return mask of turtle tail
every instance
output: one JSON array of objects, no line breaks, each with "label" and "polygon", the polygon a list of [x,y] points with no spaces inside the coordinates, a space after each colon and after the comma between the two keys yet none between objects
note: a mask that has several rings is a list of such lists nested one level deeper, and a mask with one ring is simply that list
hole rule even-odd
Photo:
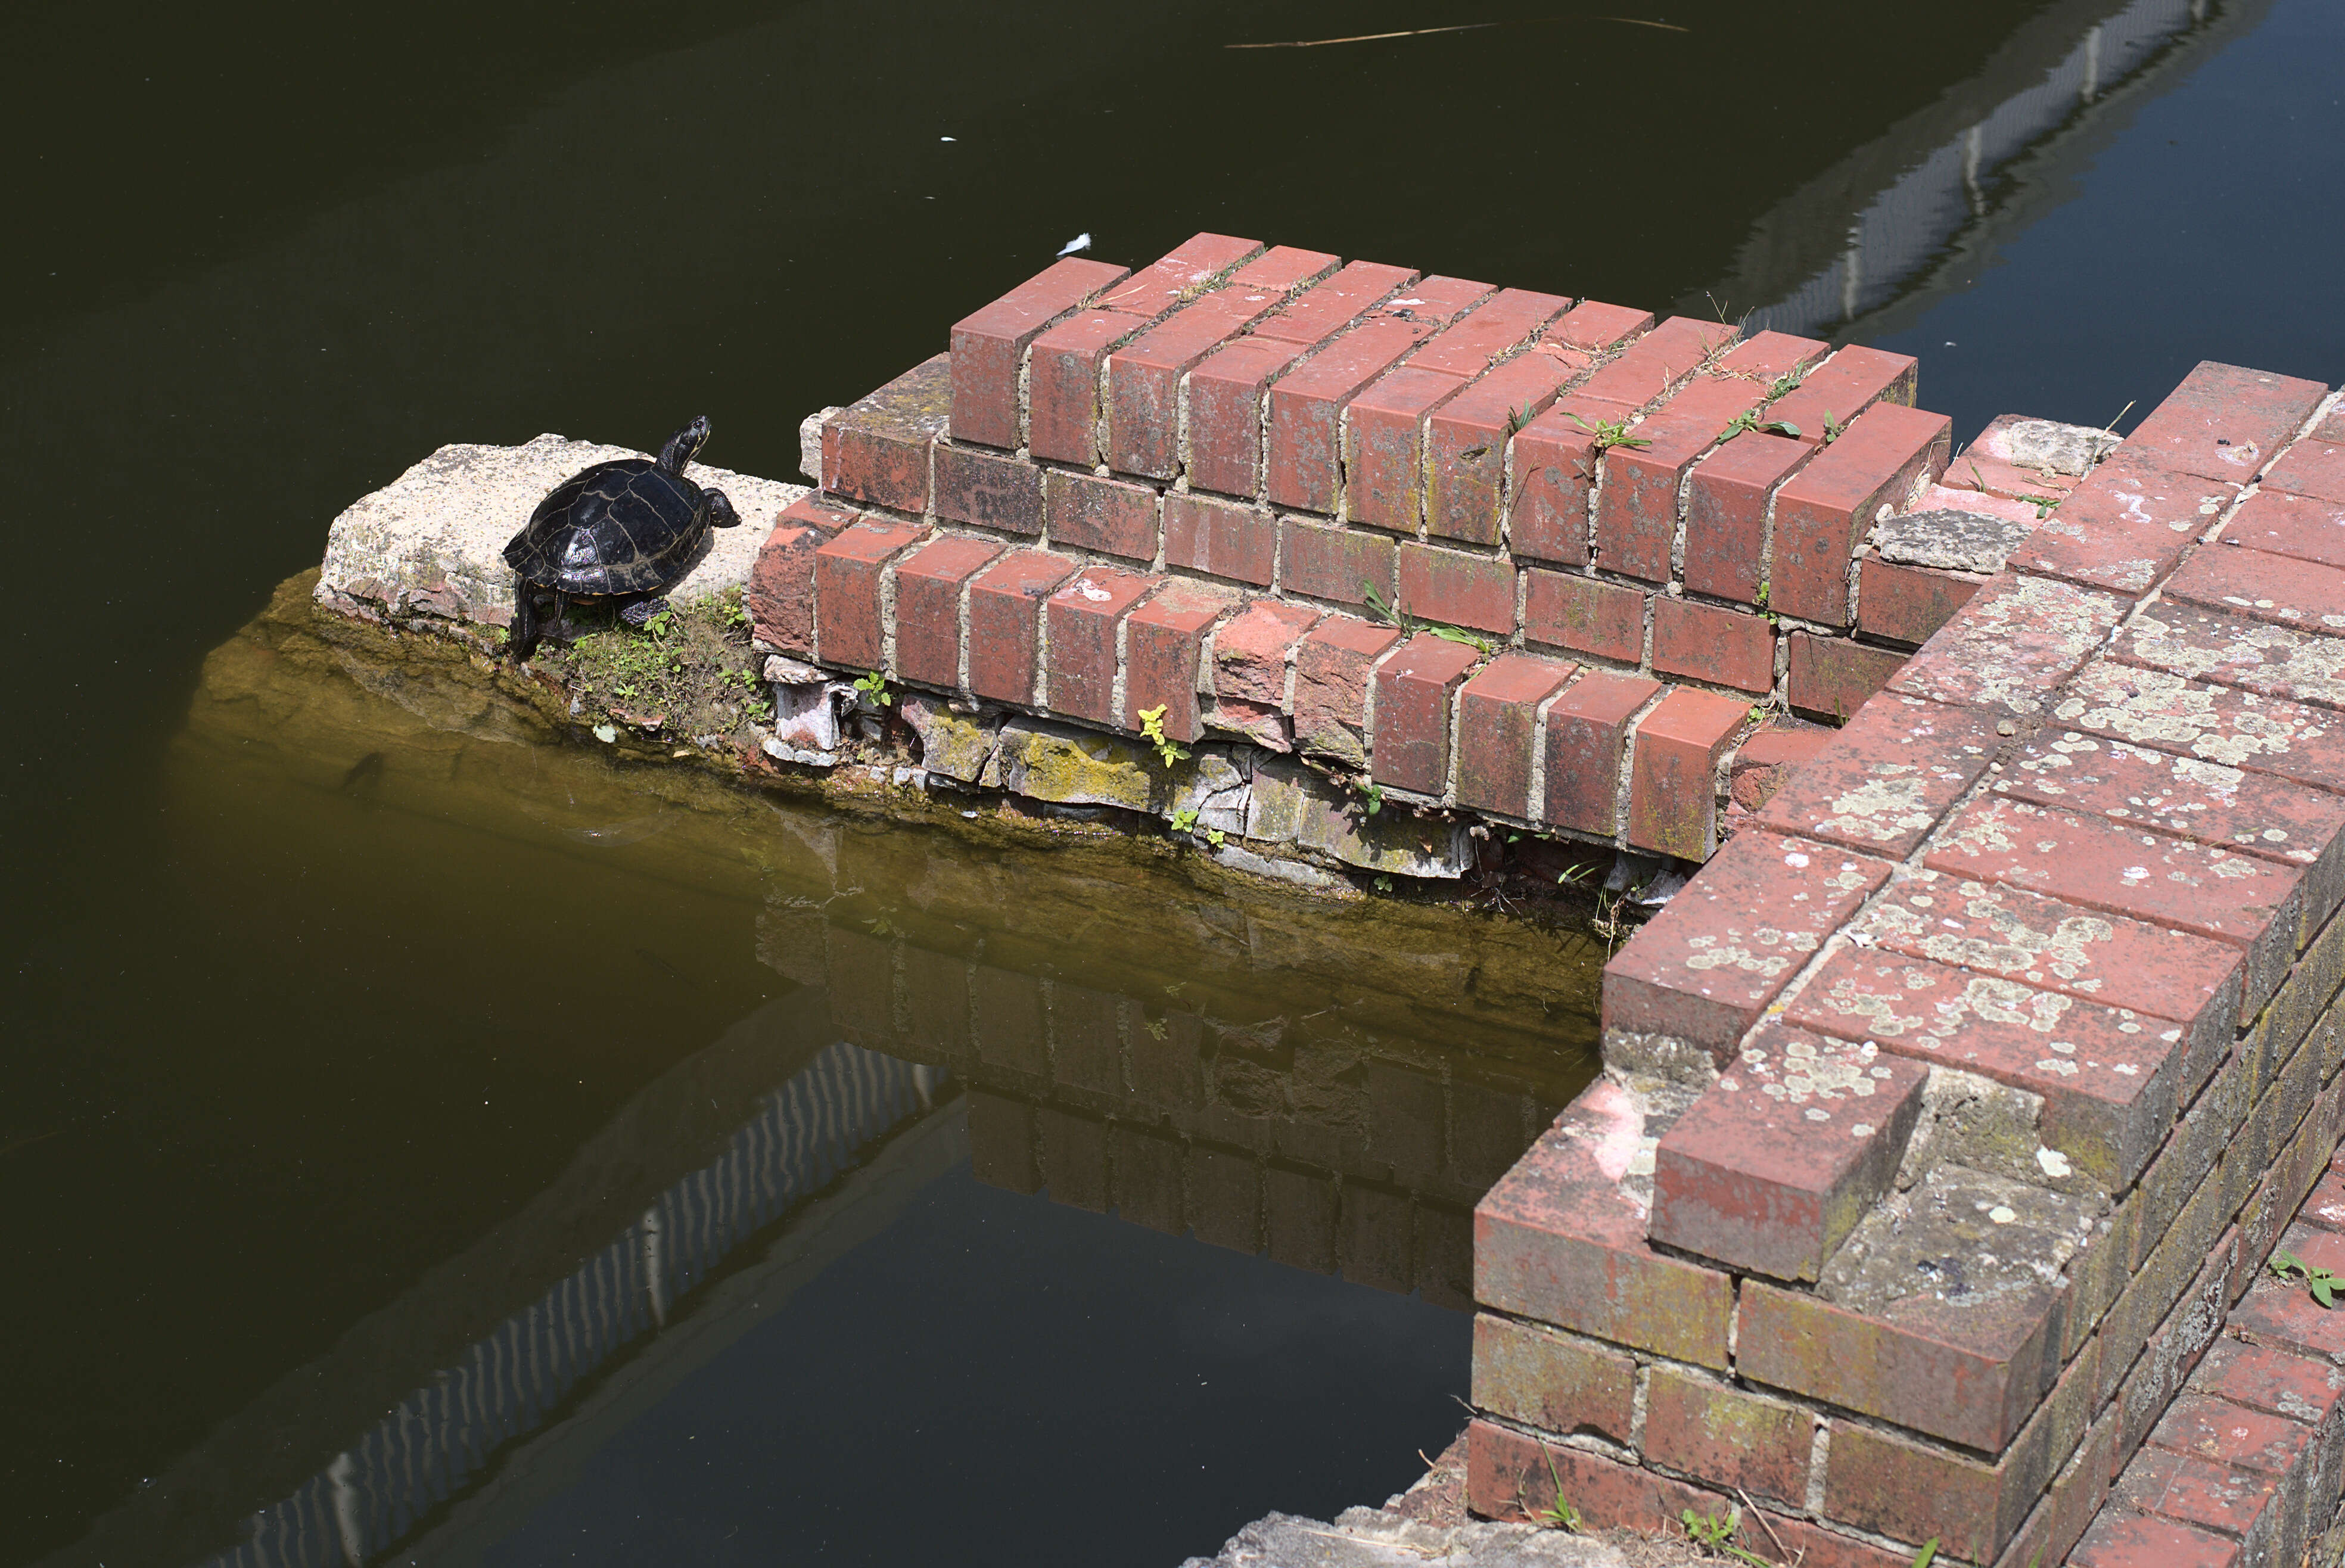
[{"label": "turtle tail", "polygon": [[514,612],[509,631],[508,651],[515,663],[526,662],[533,654],[540,638],[541,624],[535,610],[533,586],[524,579],[516,582]]}]

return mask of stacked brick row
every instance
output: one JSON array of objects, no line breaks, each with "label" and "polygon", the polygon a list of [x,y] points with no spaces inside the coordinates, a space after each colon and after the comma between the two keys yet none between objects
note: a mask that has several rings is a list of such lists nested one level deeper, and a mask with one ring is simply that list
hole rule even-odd
[{"label": "stacked brick row", "polygon": [[[1859,563],[1870,529],[1920,499],[1947,466],[1948,421],[1914,410],[1911,359],[1699,322],[1203,234],[1140,272],[1068,258],[954,327],[950,349],[819,424],[820,497],[790,510],[765,553],[750,599],[762,641],[801,655],[966,697],[1130,731],[1160,706],[1165,733],[1184,743],[1213,731],[1351,766],[1417,800],[1697,859],[1714,845],[1716,785],[1757,698],[1837,720],[1863,702],[1977,581],[1907,567],[1870,586]],[[1487,645],[1406,629],[1409,618],[1457,629]]]},{"label": "stacked brick row", "polygon": [[[2345,415],[2319,384],[2204,364],[2021,542],[2010,560],[1607,967],[1603,1007],[1608,1071],[1477,1209],[1473,1505],[1506,1516],[1563,1491],[1592,1520],[1654,1527],[1748,1500],[1742,1546],[1771,1560],[1904,1565],[1933,1537],[1942,1563],[2289,1563],[2337,1504],[2340,1426],[2333,1370],[2281,1364],[2264,1351],[2327,1354],[2339,1338],[2265,1278],[2266,1257],[2345,1137]],[[2178,1396],[2230,1314],[2234,1331],[2203,1381],[2259,1419]],[[2345,1257],[2309,1232],[2291,1246]]]}]

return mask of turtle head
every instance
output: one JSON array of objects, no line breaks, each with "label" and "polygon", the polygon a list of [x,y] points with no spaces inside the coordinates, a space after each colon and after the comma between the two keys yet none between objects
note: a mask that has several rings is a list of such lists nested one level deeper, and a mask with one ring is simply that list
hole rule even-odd
[{"label": "turtle head", "polygon": [[694,460],[709,437],[710,424],[707,416],[701,415],[672,435],[663,448],[658,460],[658,466],[668,474],[681,477],[686,464]]}]

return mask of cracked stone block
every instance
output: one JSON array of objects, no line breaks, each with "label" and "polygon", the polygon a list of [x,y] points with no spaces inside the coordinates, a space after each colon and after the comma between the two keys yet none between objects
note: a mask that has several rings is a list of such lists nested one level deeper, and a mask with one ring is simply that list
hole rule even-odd
[{"label": "cracked stone block", "polygon": [[1875,554],[1889,562],[1992,575],[2000,572],[2008,554],[2030,534],[2028,526],[2007,518],[1970,511],[1945,509],[1893,516],[1876,526],[1873,540]]},{"label": "cracked stone block", "polygon": [[852,690],[848,685],[826,679],[820,684],[775,684],[772,688],[775,704],[774,737],[787,746],[824,753],[835,751],[840,736],[834,695]]},{"label": "cracked stone block", "polygon": [[2081,477],[2122,444],[2122,440],[2105,430],[2045,420],[2005,415],[1990,423],[1969,450],[2016,466],[2038,469],[2073,477]]},{"label": "cracked stone block", "polygon": [[1316,794],[1331,791],[1319,775],[1294,763],[1264,760],[1255,767],[1242,835],[1255,842],[1280,844],[1294,842],[1301,833],[1306,806]]},{"label": "cracked stone block", "polygon": [[1330,793],[1314,793],[1306,801],[1296,837],[1299,844],[1365,870],[1426,878],[1458,879],[1474,861],[1472,842],[1464,824],[1424,818],[1390,807],[1373,815],[1355,814],[1351,800]]},{"label": "cracked stone block", "polygon": [[1244,835],[1249,815],[1250,781],[1223,750],[1200,750],[1178,784],[1167,814],[1194,810],[1196,830]]},{"label": "cracked stone block", "polygon": [[1110,805],[1147,813],[1162,813],[1172,790],[1172,777],[1156,763],[1152,749],[1136,742],[1085,731],[1013,721],[1003,725],[994,760],[980,781],[1035,799],[1064,804]]},{"label": "cracked stone block", "polygon": [[901,697],[898,711],[920,739],[922,765],[929,771],[970,784],[980,780],[993,755],[1000,724],[999,720],[989,721],[954,712],[945,700],[909,692]]}]

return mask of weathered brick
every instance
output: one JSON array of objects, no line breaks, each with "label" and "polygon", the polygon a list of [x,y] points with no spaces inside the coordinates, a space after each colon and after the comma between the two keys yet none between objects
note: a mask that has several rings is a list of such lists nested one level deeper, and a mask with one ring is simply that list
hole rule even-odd
[{"label": "weathered brick", "polygon": [[1108,351],[1146,328],[1149,317],[1118,309],[1094,308],[1061,320],[1033,339],[1029,353],[1027,441],[1032,457],[1090,466],[1097,461],[1100,367]]},{"label": "weathered brick", "polygon": [[1410,1205],[1406,1192],[1371,1182],[1347,1179],[1338,1193],[1337,1261],[1347,1281],[1404,1294],[1412,1289]]},{"label": "weathered brick", "polygon": [[1770,1023],[1753,1032],[1719,1077],[1661,1138],[1656,1156],[1654,1202],[1648,1232],[1653,1239],[1733,1268],[1782,1280],[1816,1280],[1824,1261],[1889,1186],[1919,1113],[1925,1068],[1882,1053],[1873,1044],[1845,1045]]},{"label": "weathered brick", "polygon": [[935,491],[932,505],[937,517],[1030,537],[1041,534],[1043,521],[1043,470],[1010,456],[939,442],[934,450]]},{"label": "weathered brick", "polygon": [[2126,443],[2127,450],[2147,455],[2168,471],[2244,484],[2277,452],[2327,394],[2321,384],[2204,360],[2136,429]]},{"label": "weathered brick", "polygon": [[1126,620],[1126,673],[1123,724],[1130,730],[1142,729],[1142,711],[1162,707],[1161,722],[1165,733],[1179,742],[1193,742],[1203,735],[1197,697],[1204,642],[1216,621],[1237,603],[1233,591],[1175,578]]},{"label": "weathered brick", "polygon": [[1751,382],[1724,378],[1700,378],[1687,386],[1655,414],[1635,428],[1639,445],[1614,445],[1603,454],[1603,482],[1595,511],[1596,560],[1603,568],[1654,582],[1667,582],[1672,575],[1672,552],[1680,521],[1679,497],[1688,470],[1720,439],[1723,426],[1761,401],[1762,389]]},{"label": "weathered brick", "polygon": [[1745,739],[1738,747],[1729,766],[1730,794],[1735,806],[1753,813],[1762,809],[1799,766],[1808,761],[1833,739],[1836,731],[1782,719],[1770,723]]},{"label": "weathered brick", "polygon": [[[1651,1536],[1684,1530],[1680,1516],[1688,1509],[1699,1515],[1722,1518],[1734,1504],[1726,1497],[1571,1446],[1546,1442],[1478,1419],[1467,1426],[1467,1500],[1476,1512],[1499,1520],[1523,1521],[1536,1509],[1552,1509],[1558,1492],[1578,1511],[1587,1529],[1626,1527]],[[1813,1568],[1828,1568],[1825,1560],[1818,1558]]]},{"label": "weathered brick", "polygon": [[1334,1180],[1273,1162],[1264,1168],[1264,1205],[1268,1255],[1276,1262],[1321,1273],[1333,1273],[1336,1267],[1335,1237],[1336,1197]]},{"label": "weathered brick", "polygon": [[1264,401],[1269,384],[1308,349],[1306,345],[1248,335],[1218,349],[1195,365],[1186,381],[1187,410],[1185,470],[1193,487],[1243,497],[1254,497],[1262,488]]},{"label": "weathered brick", "polygon": [[1087,567],[1044,600],[1048,671],[1047,699],[1051,711],[1097,723],[1116,725],[1124,719],[1115,704],[1119,624],[1133,605],[1163,580],[1094,565]]},{"label": "weathered brick", "polygon": [[1562,1435],[1590,1433],[1626,1445],[1633,1438],[1636,1369],[1633,1359],[1619,1350],[1488,1313],[1476,1316],[1469,1401],[1479,1410]]},{"label": "weathered brick", "polygon": [[2275,1487],[2270,1477],[2152,1448],[2143,1450],[2126,1468],[2114,1488],[2117,1499],[2147,1513],[2238,1539],[2241,1563],[2277,1563],[2279,1526]]},{"label": "weathered brick", "polygon": [[1750,718],[1749,705],[1740,700],[1681,687],[1673,691],[1639,723],[1631,756],[1629,840],[1636,846],[1697,861],[1707,859],[1714,845],[1718,768],[1731,742]]},{"label": "weathered brick", "polygon": [[2191,1386],[2219,1393],[2227,1402],[2305,1424],[2312,1441],[2303,1466],[2308,1497],[2333,1497],[2345,1462],[2345,1403],[2340,1403],[2345,1379],[2333,1365],[2279,1349],[2225,1337],[2214,1342]]},{"label": "weathered brick", "polygon": [[1474,628],[1508,637],[1515,629],[1516,569],[1508,558],[1478,555],[1412,541],[1400,544],[1397,551],[1398,606],[1409,614],[1451,625]]},{"label": "weathered brick", "polygon": [[2345,446],[2317,439],[2308,439],[2298,442],[2272,465],[2261,482],[2266,490],[2299,497],[2334,503],[2345,501]]},{"label": "weathered brick", "polygon": [[1646,595],[1634,589],[1575,575],[1529,569],[1521,626],[1525,640],[1630,664],[1639,663],[1643,656]]},{"label": "weathered brick", "polygon": [[2237,1542],[2167,1519],[2139,1514],[2123,1507],[2102,1510],[2066,1560],[2070,1568],[2239,1568],[2241,1561]]},{"label": "weathered brick", "polygon": [[930,449],[949,425],[952,391],[949,355],[938,355],[876,390],[826,422],[822,428],[824,491],[917,514],[929,511]]},{"label": "weathered brick", "polygon": [[1736,336],[1736,329],[1726,324],[1675,316],[1662,321],[1635,339],[1626,349],[1588,378],[1581,387],[1586,395],[1638,409],[1648,405],[1684,381]]},{"label": "weathered brick", "polygon": [[1974,574],[1886,561],[1873,555],[1860,560],[1857,626],[1864,634],[1920,645],[1953,617],[1988,580]]},{"label": "weathered brick", "polygon": [[1358,767],[1367,765],[1365,740],[1367,693],[1375,663],[1401,639],[1397,629],[1332,614],[1314,626],[1297,649],[1293,705],[1297,749]]},{"label": "weathered brick", "polygon": [[1653,1369],[1648,1391],[1643,1451],[1650,1460],[1738,1494],[1779,1501],[1796,1508],[1805,1506],[1817,1418],[1809,1411],[1660,1364]]},{"label": "weathered brick", "polygon": [[964,584],[1002,552],[1003,546],[995,541],[964,537],[937,539],[901,561],[897,570],[895,607],[896,673],[901,679],[948,688],[960,685],[961,600]]},{"label": "weathered brick", "polygon": [[1046,328],[1129,275],[1127,268],[1079,258],[1063,258],[995,301],[955,323],[950,337],[951,390],[950,428],[953,439],[1007,449],[1020,445],[1019,380],[1027,346]]},{"label": "weathered brick", "polygon": [[1214,632],[1209,671],[1213,691],[1217,696],[1239,698],[1281,707],[1286,701],[1289,668],[1304,637],[1321,618],[1321,612],[1305,606],[1258,599],[1219,627]]},{"label": "weathered brick", "polygon": [[1826,625],[1848,625],[1847,577],[1858,546],[1876,521],[1897,510],[1945,464],[1952,430],[1949,420],[1889,403],[1869,408],[1835,440],[1783,485],[1775,496],[1770,608]]},{"label": "weathered brick", "polygon": [[1618,802],[1630,718],[1661,690],[1660,683],[1641,676],[1588,670],[1549,707],[1546,723],[1543,816],[1548,823],[1609,838],[1620,830]]},{"label": "weathered brick", "polygon": [[1566,349],[1558,353],[1524,353],[1480,378],[1429,413],[1425,435],[1426,468],[1424,514],[1428,533],[1485,545],[1500,541],[1501,505],[1508,443],[1513,433],[1546,410],[1560,387],[1582,368],[1585,357]]},{"label": "weathered brick", "polygon": [[2345,642],[2180,602],[2162,601],[2142,610],[2119,634],[2113,651],[2118,660],[2192,678],[2212,678],[2230,686],[2330,709],[2345,707]]},{"label": "weathered brick", "polygon": [[1274,577],[1279,529],[1267,510],[1192,492],[1168,491],[1164,496],[1162,515],[1165,563],[1260,586],[1268,586]]},{"label": "weathered brick", "polygon": [[1457,800],[1464,805],[1524,819],[1530,814],[1530,786],[1538,707],[1574,673],[1574,666],[1518,652],[1504,653],[1472,677],[1458,692]]},{"label": "weathered brick", "polygon": [[1520,288],[1502,288],[1477,303],[1410,356],[1409,364],[1470,379],[1493,361],[1527,343],[1564,313],[1571,302],[1562,297]]},{"label": "weathered brick", "polygon": [[1908,662],[1908,656],[1896,651],[1873,647],[1842,638],[1822,637],[1802,631],[1790,634],[1785,697],[1793,710],[1840,723],[1893,685]]},{"label": "weathered brick", "polygon": [[1760,615],[1658,594],[1653,599],[1652,667],[1656,673],[1701,680],[1762,695],[1772,689],[1774,675],[1774,629]]},{"label": "weathered brick", "polygon": [[1589,501],[1599,460],[1591,425],[1629,412],[1624,406],[1572,397],[1556,403],[1518,431],[1508,446],[1508,543],[1516,557],[1579,566],[1589,561]]},{"label": "weathered brick", "polygon": [[2124,602],[2114,596],[2058,582],[2004,574],[1993,579],[1898,672],[1888,689],[1951,704],[1984,708],[1999,716],[2033,714],[2046,705],[2055,689],[2090,657],[2124,613]]},{"label": "weathered brick", "polygon": [[744,592],[744,603],[751,618],[755,639],[785,651],[811,658],[815,651],[815,612],[814,559],[826,536],[816,528],[786,521],[777,525],[759,550]]},{"label": "weathered brick", "polygon": [[1950,1559],[1979,1563],[1994,1562],[2046,1489],[2066,1450],[2055,1454],[2047,1424],[2040,1419],[1990,1463],[1854,1423],[1835,1424],[1827,1470],[1823,1512],[1829,1518],[1903,1541],[1938,1540],[1941,1551]]},{"label": "weathered brick", "polygon": [[1889,863],[1751,828],[1738,834],[1605,966],[1601,1020],[1608,1037],[1617,1031],[1667,1037],[1696,1047],[1722,1066],[1760,1014],[1843,920],[1891,875]]},{"label": "weathered brick", "polygon": [[1261,1167],[1252,1155],[1193,1142],[1188,1148],[1188,1215],[1198,1240],[1249,1255],[1258,1253],[1264,1245],[1259,1224],[1262,1192]]},{"label": "weathered brick", "polygon": [[2167,576],[2188,546],[2215,522],[2236,498],[2238,486],[2167,472],[2128,446],[2103,463],[2037,525],[2008,558],[2012,568],[2139,597]]},{"label": "weathered brick", "polygon": [[2172,574],[2164,586],[2168,598],[2259,621],[2336,635],[2345,631],[2345,571],[2247,548],[2201,550]]},{"label": "weathered brick", "polygon": [[1372,775],[1377,783],[1436,796],[1445,792],[1449,759],[1449,732],[1453,695],[1480,657],[1477,649],[1443,638],[1421,633],[1377,668],[1376,678],[1376,730],[1372,753]]},{"label": "weathered brick", "polygon": [[1259,241],[1201,231],[1158,260],[1134,271],[1130,277],[1101,294],[1101,306],[1153,319],[1217,285],[1229,272],[1264,254],[1264,248]]},{"label": "weathered brick", "polygon": [[1826,342],[1764,329],[1741,341],[1718,361],[1715,368],[1718,374],[1756,378],[1767,382],[1811,368],[1830,353],[1830,347]]},{"label": "weathered brick", "polygon": [[1122,1120],[1110,1124],[1109,1143],[1113,1198],[1120,1218],[1176,1237],[1187,1229],[1183,1189],[1184,1151],[1178,1138],[1166,1133]]},{"label": "weathered brick", "polygon": [[2268,486],[2246,501],[2227,524],[2221,541],[2230,546],[2249,548],[2345,570],[2345,503],[2286,493]]},{"label": "weathered brick", "polygon": [[1839,732],[1773,795],[1758,818],[1763,825],[1897,858],[1906,856],[1961,794],[1985,772],[1999,744],[1992,721],[1973,712],[1883,692],[1864,702]]},{"label": "weathered brick", "polygon": [[1281,585],[1285,591],[1343,603],[1362,604],[1367,602],[1365,585],[1373,586],[1380,596],[1395,592],[1395,541],[1388,536],[1337,525],[1328,526],[1290,517],[1280,519]]},{"label": "weathered brick", "polygon": [[1415,282],[1420,275],[1411,269],[1365,261],[1352,261],[1330,278],[1315,283],[1254,327],[1254,336],[1306,346],[1316,345]]},{"label": "weathered brick", "polygon": [[1154,561],[1159,541],[1159,494],[1152,487],[1062,470],[1051,470],[1046,478],[1045,508],[1050,541],[1054,546],[1095,550],[1145,563]]},{"label": "weathered brick", "polygon": [[1768,418],[1797,425],[1801,440],[1813,444],[1823,440],[1827,418],[1845,428],[1877,400],[1911,407],[1915,396],[1915,359],[1853,344],[1840,349],[1804,377],[1801,387],[1769,404]]},{"label": "weathered brick", "polygon": [[2345,726],[2324,710],[2182,678],[2166,672],[2096,660],[2069,682],[2050,717],[2078,730],[2310,784],[2333,793],[2345,793]]},{"label": "weathered brick", "polygon": [[1414,533],[1420,522],[1420,488],[1424,467],[1423,424],[1426,415],[1465,386],[1461,377],[1408,363],[1388,373],[1351,400],[1343,413],[1346,518],[1355,523]]},{"label": "weathered brick", "polygon": [[1583,300],[1562,316],[1543,334],[1541,339],[1580,351],[1599,352],[1650,330],[1655,320],[1650,312],[1590,300]]},{"label": "weathered brick", "polygon": [[1023,705],[1034,702],[1041,606],[1051,592],[1081,565],[1078,561],[1022,549],[992,564],[971,582],[968,600],[969,684],[978,695]]},{"label": "weathered brick", "polygon": [[1693,467],[1687,485],[1684,583],[1688,590],[1754,604],[1768,576],[1765,554],[1768,513],[1773,491],[1817,452],[1814,446],[1771,434],[1744,430]]},{"label": "weathered brick", "polygon": [[884,564],[924,536],[920,527],[900,523],[864,522],[846,530],[824,544],[815,553],[815,589],[818,600],[817,652],[823,661],[867,670],[880,669],[884,656],[884,619],[881,607],[881,582]]}]

